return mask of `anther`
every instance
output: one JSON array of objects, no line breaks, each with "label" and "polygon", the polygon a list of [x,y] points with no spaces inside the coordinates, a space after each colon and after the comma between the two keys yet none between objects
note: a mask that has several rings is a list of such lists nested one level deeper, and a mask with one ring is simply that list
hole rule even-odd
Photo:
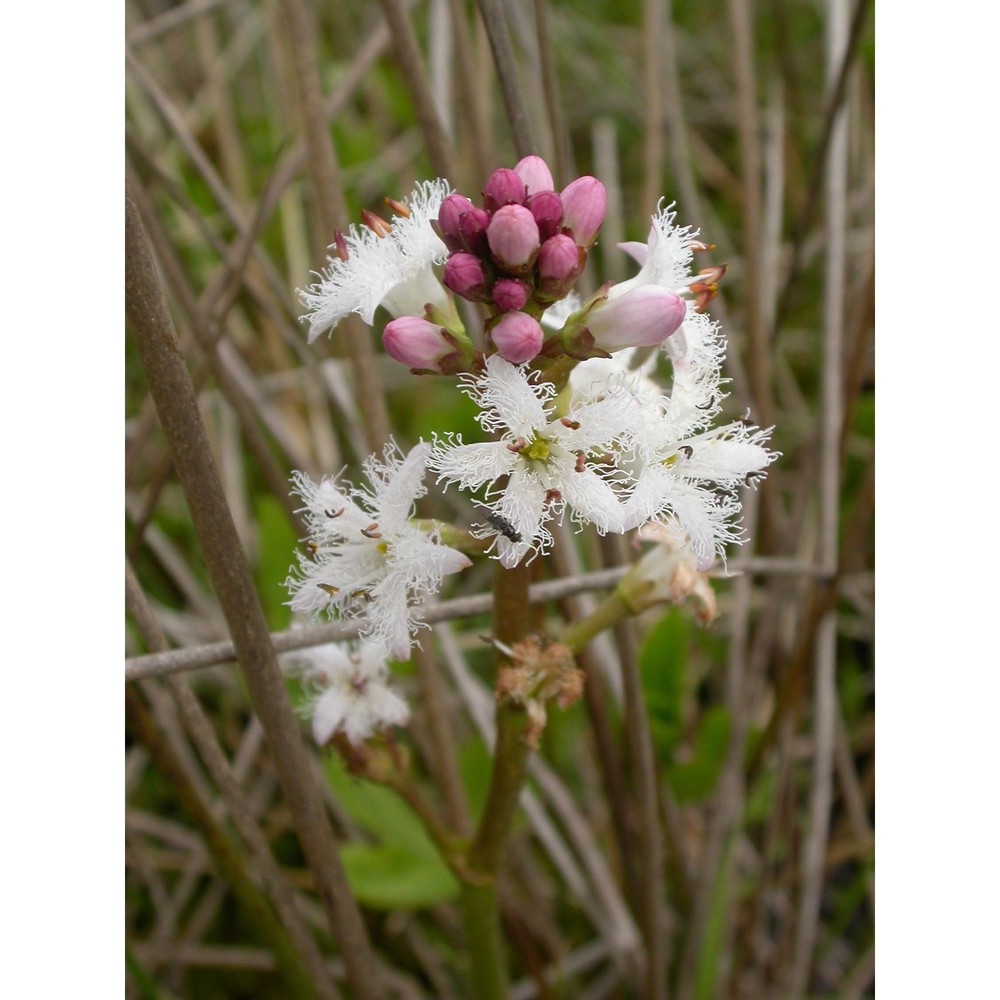
[{"label": "anther", "polygon": [[343,507],[336,510],[328,509],[324,510],[325,515],[329,518],[332,519],[336,518],[340,516],[344,513],[345,508]]},{"label": "anther", "polygon": [[689,244],[690,249],[694,252],[699,252],[708,251],[716,249],[716,245],[712,243],[708,243],[698,240],[692,240]]},{"label": "anther", "polygon": [[363,599],[366,603],[370,603],[373,599],[372,593],[365,589],[359,589],[351,592],[350,596],[352,600]]},{"label": "anther", "polygon": [[383,200],[393,211],[397,215],[407,218],[411,215],[409,208],[404,204],[390,197],[386,196]]},{"label": "anther", "polygon": [[678,448],[678,452],[684,455],[686,459],[690,460],[693,455],[693,448],[689,445],[683,445]]},{"label": "anther", "polygon": [[376,214],[366,209],[362,209],[361,214],[362,222],[375,233],[378,237],[383,238],[392,232],[392,226],[386,221]]},{"label": "anther", "polygon": [[360,529],[362,534],[371,539],[376,539],[382,537],[381,533],[377,531],[378,526],[378,522],[373,522],[366,528]]},{"label": "anther", "polygon": [[576,430],[581,426],[579,421],[575,421],[568,417],[560,417],[560,423],[564,426],[572,430]]},{"label": "anther", "polygon": [[520,453],[523,449],[527,447],[527,442],[523,437],[519,437],[512,442],[507,444],[505,448],[514,453]]},{"label": "anther", "polygon": [[546,505],[550,505],[561,500],[562,496],[560,490],[553,488],[551,488],[546,491],[545,500]]},{"label": "anther", "polygon": [[576,457],[576,462],[574,468],[575,472],[581,473],[585,471],[586,467],[586,454],[582,451],[578,451]]},{"label": "anther", "polygon": [[306,548],[308,553],[310,557],[314,557],[318,550],[318,546],[315,541],[309,540],[306,544]]},{"label": "anther", "polygon": [[345,238],[343,234],[339,229],[335,229],[334,236],[334,242],[333,247],[338,258],[343,262],[347,262],[349,258],[349,254]]},{"label": "anther", "polygon": [[335,586],[329,584],[323,583],[318,583],[317,586],[326,593],[331,596],[333,596],[339,592],[339,588]]}]

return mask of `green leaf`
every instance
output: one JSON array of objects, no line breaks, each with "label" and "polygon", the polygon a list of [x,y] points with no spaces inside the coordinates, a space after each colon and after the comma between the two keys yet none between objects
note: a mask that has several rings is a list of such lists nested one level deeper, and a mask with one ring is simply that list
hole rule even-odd
[{"label": "green leaf", "polygon": [[693,759],[682,764],[676,764],[668,771],[667,780],[677,800],[682,803],[698,801],[711,793],[715,786],[727,749],[730,719],[728,711],[720,706],[714,706],[705,711],[696,735]]},{"label": "green leaf", "polygon": [[291,609],[287,606],[288,594],[284,585],[290,567],[293,563],[297,539],[295,533],[278,501],[273,497],[264,495],[255,504],[255,515],[258,533],[258,556],[254,570],[255,585],[262,604],[269,629],[273,631],[287,628],[291,620]]},{"label": "green leaf", "polygon": [[375,844],[349,843],[340,847],[340,854],[351,890],[361,903],[372,908],[390,910],[431,906],[454,899],[460,890],[459,883],[440,859],[416,852],[399,843]]},{"label": "green leaf", "polygon": [[639,654],[639,667],[650,723],[651,731],[660,759],[665,763],[669,762],[681,734],[682,705],[691,627],[690,620],[680,608],[670,608],[646,636]]}]

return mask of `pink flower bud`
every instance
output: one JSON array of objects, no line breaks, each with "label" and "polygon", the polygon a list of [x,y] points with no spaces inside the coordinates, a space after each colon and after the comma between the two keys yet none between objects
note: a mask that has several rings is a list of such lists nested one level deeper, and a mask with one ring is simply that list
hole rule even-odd
[{"label": "pink flower bud", "polygon": [[535,357],[541,348],[543,340],[543,330],[534,318],[523,312],[513,311],[504,314],[497,324],[492,328],[491,337],[500,355],[512,364],[519,364]]},{"label": "pink flower bud", "polygon": [[607,198],[604,185],[594,177],[588,175],[575,179],[561,192],[564,214],[563,225],[571,230],[574,240],[578,246],[588,247],[592,244],[605,214]]},{"label": "pink flower bud", "polygon": [[459,251],[451,254],[444,265],[442,280],[443,284],[458,295],[471,301],[488,301],[487,278],[482,262],[475,255],[465,252]]},{"label": "pink flower bud", "polygon": [[397,361],[412,368],[425,369],[436,369],[440,360],[444,357],[455,352],[455,345],[443,328],[422,318],[414,316],[403,316],[389,322],[383,331],[382,342],[387,353]]},{"label": "pink flower bud", "polygon": [[578,247],[568,235],[560,234],[547,239],[540,248],[537,262],[539,291],[543,297],[554,300],[565,297],[579,276],[587,252]]},{"label": "pink flower bud", "polygon": [[474,254],[486,255],[488,247],[486,234],[490,221],[490,215],[483,209],[474,206],[461,214],[459,221],[459,228],[463,248]]},{"label": "pink flower bud", "polygon": [[524,183],[529,195],[542,191],[551,191],[555,188],[551,172],[543,159],[536,155],[529,155],[521,159],[514,167],[514,171]]},{"label": "pink flower bud", "polygon": [[454,192],[443,199],[440,206],[437,220],[441,237],[450,250],[457,250],[462,248],[462,240],[460,228],[460,221],[461,215],[474,207],[470,199]]},{"label": "pink flower bud", "polygon": [[493,302],[503,311],[520,310],[531,296],[532,288],[529,282],[513,278],[500,278],[493,284],[492,295]]},{"label": "pink flower bud", "polygon": [[529,210],[520,205],[509,205],[500,208],[494,213],[487,231],[487,239],[495,261],[502,267],[509,270],[524,272],[531,268],[540,243],[538,224]]},{"label": "pink flower bud", "polygon": [[484,208],[491,213],[506,205],[523,205],[527,193],[525,183],[513,170],[506,168],[499,168],[493,172],[487,181],[483,192]]},{"label": "pink flower bud", "polygon": [[563,205],[560,196],[551,190],[546,190],[530,195],[526,205],[532,213],[539,227],[540,238],[543,242],[557,233],[563,223]]},{"label": "pink flower bud", "polygon": [[615,298],[611,298],[593,308],[584,321],[597,346],[606,351],[613,352],[629,347],[658,345],[675,332],[684,320],[686,309],[685,301],[666,288],[651,284],[642,284]]}]

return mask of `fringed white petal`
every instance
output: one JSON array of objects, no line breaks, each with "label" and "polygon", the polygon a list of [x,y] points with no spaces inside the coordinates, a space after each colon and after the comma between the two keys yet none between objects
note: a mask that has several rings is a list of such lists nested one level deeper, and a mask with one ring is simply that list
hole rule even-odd
[{"label": "fringed white petal", "polygon": [[494,432],[506,429],[513,438],[530,436],[533,430],[545,426],[548,420],[547,400],[554,394],[554,387],[549,383],[536,381],[538,377],[507,361],[496,353],[487,359],[485,373],[466,380],[466,393],[481,407],[477,418],[485,431]]}]

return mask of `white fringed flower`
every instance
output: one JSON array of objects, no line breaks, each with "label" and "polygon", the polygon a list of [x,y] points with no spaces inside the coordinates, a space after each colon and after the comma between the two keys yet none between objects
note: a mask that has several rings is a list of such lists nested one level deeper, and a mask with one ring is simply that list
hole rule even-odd
[{"label": "white fringed flower", "polygon": [[627,463],[635,482],[625,505],[624,528],[634,528],[665,516],[673,516],[686,532],[700,569],[705,570],[717,556],[724,558],[726,544],[743,541],[738,521],[742,507],[736,489],[741,485],[753,485],[765,476],[765,468],[779,456],[765,449],[770,431],[738,421],[707,430],[705,412],[691,403],[691,397],[675,372],[673,395],[655,400],[647,389],[630,437],[631,453]]},{"label": "white fringed flower", "polygon": [[295,494],[302,498],[310,535],[307,555],[299,554],[299,564],[286,582],[292,595],[289,605],[297,612],[314,615],[323,610],[342,617],[361,619],[362,634],[384,644],[394,658],[408,658],[412,634],[421,626],[415,619],[421,597],[438,592],[443,577],[472,565],[464,554],[440,544],[435,534],[426,534],[410,523],[415,500],[424,494],[423,476],[431,445],[421,442],[403,459],[394,444],[387,445],[382,463],[373,455],[363,465],[371,487],[342,489],[330,478],[317,483],[301,472],[294,473]]},{"label": "white fringed flower", "polygon": [[282,662],[299,671],[312,696],[303,708],[311,718],[313,736],[319,746],[325,746],[337,731],[342,731],[351,743],[358,744],[385,727],[406,725],[411,714],[404,699],[388,685],[387,651],[377,643],[361,642],[355,652],[335,642],[306,648],[282,657]]},{"label": "white fringed flower", "polygon": [[[477,418],[486,432],[499,432],[500,440],[464,445],[458,437],[436,441],[428,466],[438,473],[438,479],[472,491],[488,485],[487,500],[498,498],[488,516],[497,554],[503,566],[514,567],[529,551],[544,552],[553,542],[545,520],[570,508],[574,521],[593,523],[601,533],[624,530],[619,484],[602,468],[610,453],[627,433],[639,407],[634,396],[620,385],[606,385],[603,395],[571,408],[566,416],[553,419],[553,386],[495,354],[487,359],[485,373],[465,379],[465,391],[481,407]],[[492,487],[502,477],[508,477],[502,492]]]},{"label": "white fringed flower", "polygon": [[[694,296],[688,299],[685,318],[681,325],[663,344],[663,349],[674,365],[674,387],[672,396],[701,411],[704,427],[709,425],[722,397],[720,372],[726,345],[720,334],[718,323],[703,313],[696,311],[698,303]],[[706,247],[697,239],[699,231],[674,225],[676,215],[671,206],[660,208],[652,218],[647,243],[627,242],[618,245],[640,264],[640,271],[632,278],[613,286],[608,298],[615,298],[645,284],[655,284],[683,296],[692,296],[690,289],[703,276],[690,274],[696,247]]]},{"label": "white fringed flower", "polygon": [[450,192],[448,181],[438,179],[420,183],[405,201],[409,216],[394,215],[391,221],[391,231],[381,237],[369,228],[352,225],[344,240],[348,252],[347,260],[328,256],[328,267],[318,275],[319,281],[298,293],[308,312],[310,342],[354,311],[370,324],[378,307],[383,306],[394,316],[423,315],[426,303],[443,309],[448,303],[447,293],[432,270],[433,265],[443,263],[448,254],[447,249],[432,227],[431,220],[436,219],[441,202]]}]

